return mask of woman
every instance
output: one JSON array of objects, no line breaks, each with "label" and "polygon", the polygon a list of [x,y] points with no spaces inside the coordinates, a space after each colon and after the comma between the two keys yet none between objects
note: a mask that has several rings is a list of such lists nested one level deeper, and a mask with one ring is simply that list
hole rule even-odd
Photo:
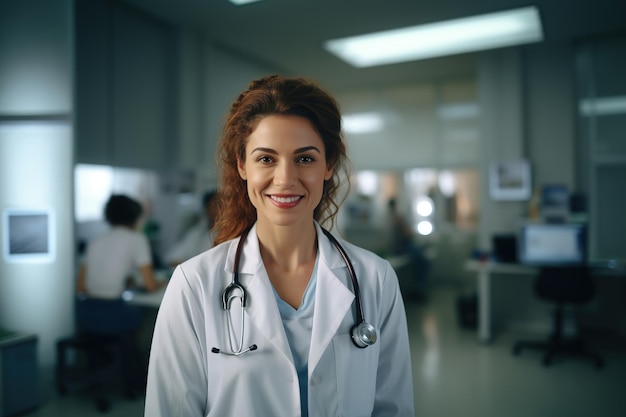
[{"label": "woman", "polygon": [[[126,394],[132,396],[142,389],[142,380],[145,376],[145,370],[141,369],[135,342],[135,334],[142,322],[139,309],[126,303],[122,298],[128,279],[138,272],[142,276],[144,288],[148,291],[155,291],[160,285],[154,278],[149,242],[145,235],[136,230],[143,211],[139,202],[125,195],[112,195],[107,202],[104,211],[106,221],[112,227],[107,232],[90,242],[84,259],[79,270],[76,289],[79,294],[76,306],[77,326],[80,333],[86,334],[91,338],[115,336],[119,343],[122,354],[122,361]],[[90,357],[91,366],[100,366],[99,357]]]},{"label": "woman", "polygon": [[[145,415],[149,417],[168,416],[408,416],[413,415],[413,394],[409,347],[405,313],[396,276],[389,263],[367,251],[341,241],[347,260],[319,225],[332,220],[338,208],[337,195],[347,161],[341,134],[341,118],[336,101],[316,85],[301,79],[271,76],[252,82],[232,105],[219,146],[220,183],[214,248],[179,265],[174,272],[160,308],[154,333],[149,367]],[[372,326],[353,336],[352,328],[361,322],[360,313]],[[352,265],[357,277],[358,289],[349,273]]]},{"label": "woman", "polygon": [[[157,289],[161,285],[155,280],[149,243],[145,235],[136,230],[143,211],[139,202],[125,195],[112,195],[107,202],[104,210],[105,218],[110,227],[108,231],[88,244],[85,257],[80,266],[76,288],[77,292],[105,307],[120,313],[131,311],[125,304],[121,297],[129,278],[138,273],[141,277],[143,286],[149,292]],[[139,325],[133,314],[115,321],[109,313],[108,320],[88,319],[89,312],[82,308],[85,303],[79,303],[79,324],[83,324],[95,331],[114,333]]]}]

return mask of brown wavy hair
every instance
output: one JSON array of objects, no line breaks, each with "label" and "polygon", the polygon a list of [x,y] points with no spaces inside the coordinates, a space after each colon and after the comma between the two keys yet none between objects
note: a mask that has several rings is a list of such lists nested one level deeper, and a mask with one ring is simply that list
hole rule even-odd
[{"label": "brown wavy hair", "polygon": [[245,150],[247,140],[262,118],[271,115],[288,115],[304,117],[309,120],[314,128],[323,140],[327,165],[333,168],[333,176],[325,182],[322,199],[314,211],[314,219],[320,223],[332,227],[336,213],[347,192],[339,197],[340,186],[348,185],[350,167],[341,128],[341,118],[338,102],[314,82],[301,78],[290,78],[278,75],[271,75],[251,82],[248,89],[241,93],[231,106],[217,149],[216,160],[219,174],[219,185],[215,203],[217,210],[214,228],[215,233],[214,244],[218,244],[238,236],[249,226],[255,222],[257,217],[256,210],[248,198],[246,182],[239,176],[238,161],[245,162],[246,157]]}]

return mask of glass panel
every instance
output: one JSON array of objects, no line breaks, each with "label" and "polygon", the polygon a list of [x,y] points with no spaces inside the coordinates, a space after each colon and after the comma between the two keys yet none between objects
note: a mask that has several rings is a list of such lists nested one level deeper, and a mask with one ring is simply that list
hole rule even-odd
[{"label": "glass panel", "polygon": [[626,113],[623,114],[609,115],[598,117],[596,118],[597,130],[596,155],[601,156],[612,156],[619,155],[626,156]]},{"label": "glass panel", "polygon": [[424,222],[429,222],[432,227],[431,233],[436,234],[438,229],[475,230],[477,226],[479,207],[479,174],[477,169],[436,170],[429,168],[416,168],[403,171],[357,171],[351,180],[352,186],[351,192],[340,211],[340,228],[350,241],[378,252],[385,252],[385,239],[381,239],[379,235],[385,235],[389,211],[389,200],[395,199],[397,212],[402,215],[415,234],[429,235],[428,230],[420,227],[428,227]]},{"label": "glass panel", "polygon": [[626,261],[626,234],[622,232],[626,230],[626,196],[622,190],[626,181],[626,166],[614,166],[612,167],[602,167],[597,170],[597,193],[595,205],[596,213],[593,218],[595,222],[589,226],[597,238],[596,250],[592,250],[591,256],[596,259],[613,259]]}]

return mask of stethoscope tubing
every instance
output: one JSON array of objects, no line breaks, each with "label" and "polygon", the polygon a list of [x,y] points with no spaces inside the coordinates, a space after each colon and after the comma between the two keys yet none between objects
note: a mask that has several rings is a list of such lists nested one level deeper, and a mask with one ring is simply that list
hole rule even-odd
[{"label": "stethoscope tubing", "polygon": [[[236,350],[233,347],[232,336],[229,331],[229,335],[231,352],[224,351],[214,347],[210,350],[214,353],[221,353],[233,356],[238,356],[247,352],[256,350],[258,347],[254,344],[243,350],[244,321],[243,316],[247,300],[247,292],[244,286],[239,282],[239,266],[243,245],[253,225],[249,225],[242,233],[236,249],[231,283],[223,290],[221,298],[222,306],[225,311],[230,310],[231,299],[239,298],[241,301],[242,317],[241,330],[241,339]],[[321,228],[322,231],[337,249],[342,257],[347,268],[352,283],[355,299],[356,319],[356,323],[351,332],[351,336],[355,345],[361,349],[375,343],[376,339],[376,332],[373,326],[365,322],[362,310],[360,294],[360,290],[356,276],[355,269],[347,253],[343,247],[339,242],[328,230]],[[358,337],[360,327],[363,327],[367,336],[363,337]],[[233,330],[232,319],[228,317],[229,330]],[[241,295],[232,295],[237,290]]]}]

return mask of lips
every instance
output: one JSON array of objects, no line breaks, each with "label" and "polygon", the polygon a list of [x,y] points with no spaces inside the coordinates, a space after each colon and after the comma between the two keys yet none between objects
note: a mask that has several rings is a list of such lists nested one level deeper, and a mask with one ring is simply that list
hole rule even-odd
[{"label": "lips", "polygon": [[273,195],[269,195],[270,199],[273,203],[279,207],[283,208],[287,208],[292,207],[298,204],[303,197],[298,195],[283,196]]}]

